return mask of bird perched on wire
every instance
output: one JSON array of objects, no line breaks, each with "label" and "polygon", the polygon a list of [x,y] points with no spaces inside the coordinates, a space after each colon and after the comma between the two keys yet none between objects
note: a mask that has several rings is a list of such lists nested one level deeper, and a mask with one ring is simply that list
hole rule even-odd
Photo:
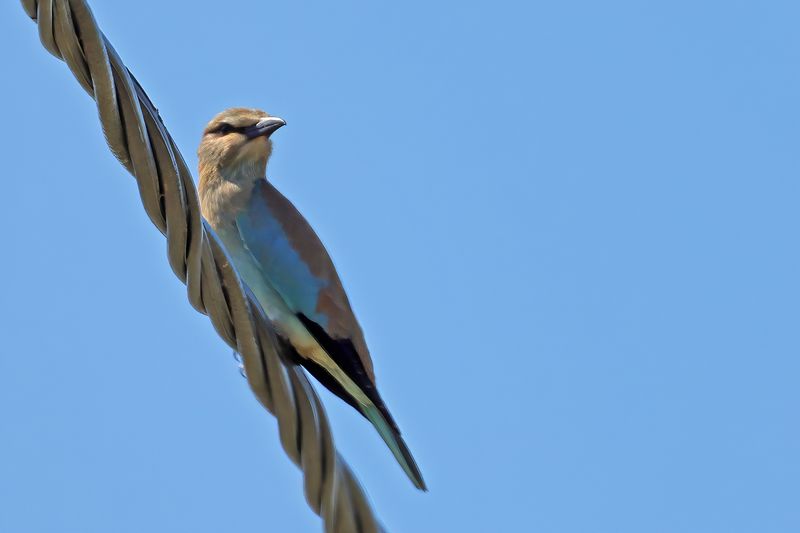
[{"label": "bird perched on wire", "polygon": [[295,361],[302,365],[326,387],[355,408],[373,424],[415,486],[423,491],[427,489],[419,469],[376,387],[373,366],[363,334],[329,254],[310,225],[290,201],[281,194],[266,178],[266,166],[272,151],[271,134],[285,125],[285,121],[257,109],[233,108],[218,114],[206,125],[198,152],[200,177],[199,190],[203,216],[222,240],[243,280],[252,291],[276,330],[283,347]]}]

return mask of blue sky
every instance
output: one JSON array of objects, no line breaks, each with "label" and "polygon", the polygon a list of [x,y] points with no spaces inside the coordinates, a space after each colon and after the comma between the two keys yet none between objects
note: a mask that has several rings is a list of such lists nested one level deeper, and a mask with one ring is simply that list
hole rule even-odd
[{"label": "blue sky", "polygon": [[[800,247],[800,104],[800,6],[795,2],[404,2],[387,6],[371,2],[96,2],[92,4],[101,26],[151,96],[192,167],[201,128],[214,113],[233,105],[259,106],[289,122],[276,136],[269,176],[317,228],[335,259],[370,343],[380,386],[426,476],[431,492],[416,493],[370,426],[342,402],[324,392],[337,442],[367,490],[382,521],[390,531],[436,532],[677,533],[795,532],[800,530],[800,387]],[[164,240],[143,214],[135,185],[104,146],[94,107],[63,64],[48,55],[17,2],[0,7],[3,182],[0,324],[0,532],[318,531],[320,523],[304,503],[299,473],[281,451],[274,421],[253,399],[228,349],[192,307],[166,261]]]}]

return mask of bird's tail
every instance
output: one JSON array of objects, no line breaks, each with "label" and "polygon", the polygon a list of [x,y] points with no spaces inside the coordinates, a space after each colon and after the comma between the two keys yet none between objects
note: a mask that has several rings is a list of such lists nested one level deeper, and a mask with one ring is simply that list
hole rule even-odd
[{"label": "bird's tail", "polygon": [[427,487],[417,464],[402,437],[394,424],[384,416],[380,409],[370,402],[370,405],[358,405],[364,415],[373,425],[392,452],[398,462],[417,489],[427,492]]}]

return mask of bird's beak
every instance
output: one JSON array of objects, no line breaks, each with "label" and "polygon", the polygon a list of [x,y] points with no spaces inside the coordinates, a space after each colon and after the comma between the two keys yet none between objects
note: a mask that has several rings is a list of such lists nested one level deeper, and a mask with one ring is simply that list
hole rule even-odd
[{"label": "bird's beak", "polygon": [[268,117],[261,120],[256,124],[245,129],[244,132],[246,136],[251,139],[261,136],[269,138],[270,135],[278,129],[287,124],[283,119],[276,117]]}]

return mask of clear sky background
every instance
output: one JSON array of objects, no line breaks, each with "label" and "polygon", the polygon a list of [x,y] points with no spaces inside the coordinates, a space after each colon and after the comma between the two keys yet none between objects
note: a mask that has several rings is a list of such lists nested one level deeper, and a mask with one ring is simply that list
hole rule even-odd
[{"label": "clear sky background", "polygon": [[[259,106],[289,122],[277,135],[269,175],[315,225],[335,259],[372,348],[379,384],[431,486],[428,495],[415,491],[369,424],[330,394],[324,394],[338,445],[367,490],[382,521],[393,532],[693,533],[800,532],[800,247],[800,43],[798,2],[689,1],[443,2],[318,2],[96,1],[92,4],[101,26],[153,99],[192,168],[201,129],[214,113],[233,105]],[[300,474],[280,449],[275,422],[254,400],[233,359],[204,316],[194,312],[166,261],[164,239],[143,214],[135,185],[106,148],[93,105],[64,65],[46,53],[18,2],[3,2],[0,12],[3,116],[0,292],[0,531],[12,533],[318,531],[321,525],[303,500]]]}]

